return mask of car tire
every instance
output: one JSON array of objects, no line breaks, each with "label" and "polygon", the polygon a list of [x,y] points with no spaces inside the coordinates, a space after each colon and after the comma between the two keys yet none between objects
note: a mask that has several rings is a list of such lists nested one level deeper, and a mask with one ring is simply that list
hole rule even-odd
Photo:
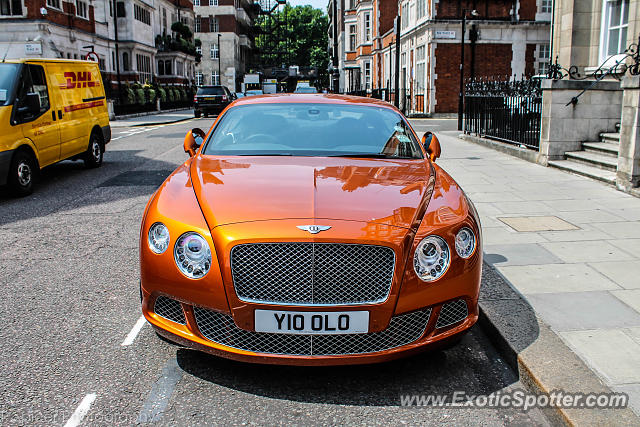
[{"label": "car tire", "polygon": [[32,154],[25,150],[19,150],[14,154],[9,171],[8,183],[11,191],[14,196],[21,197],[32,194],[38,170],[37,168],[37,164]]},{"label": "car tire", "polygon": [[104,149],[104,145],[98,135],[95,132],[91,134],[88,148],[84,155],[83,159],[86,167],[89,168],[95,168],[100,167],[103,161]]},{"label": "car tire", "polygon": [[194,117],[196,118],[200,118],[201,117],[201,113],[199,111],[195,111],[194,113]]}]

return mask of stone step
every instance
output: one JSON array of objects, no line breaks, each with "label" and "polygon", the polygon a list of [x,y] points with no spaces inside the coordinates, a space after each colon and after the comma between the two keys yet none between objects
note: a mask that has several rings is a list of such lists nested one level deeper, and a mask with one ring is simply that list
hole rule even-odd
[{"label": "stone step", "polygon": [[620,145],[606,142],[585,142],[581,145],[585,151],[590,152],[598,153],[608,155],[617,158],[619,150],[619,146]]},{"label": "stone step", "polygon": [[620,137],[620,133],[600,133],[601,142],[608,142],[612,143],[619,144]]},{"label": "stone step", "polygon": [[601,169],[593,166],[589,166],[585,164],[566,160],[558,160],[556,161],[549,161],[549,166],[594,179],[608,184],[615,185],[616,176],[616,172]]},{"label": "stone step", "polygon": [[615,157],[603,154],[583,151],[566,152],[566,159],[569,160],[585,164],[589,166],[597,167],[606,170],[616,172],[617,168],[617,157]]}]

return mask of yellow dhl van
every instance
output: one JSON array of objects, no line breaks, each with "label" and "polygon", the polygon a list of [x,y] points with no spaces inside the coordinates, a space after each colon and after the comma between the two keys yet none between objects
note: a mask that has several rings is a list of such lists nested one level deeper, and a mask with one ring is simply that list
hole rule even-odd
[{"label": "yellow dhl van", "polygon": [[15,195],[26,195],[31,193],[40,169],[59,161],[67,159],[83,159],[87,167],[101,166],[105,145],[112,139],[104,88],[97,62],[57,59],[21,59],[0,62],[0,185],[8,185]]}]

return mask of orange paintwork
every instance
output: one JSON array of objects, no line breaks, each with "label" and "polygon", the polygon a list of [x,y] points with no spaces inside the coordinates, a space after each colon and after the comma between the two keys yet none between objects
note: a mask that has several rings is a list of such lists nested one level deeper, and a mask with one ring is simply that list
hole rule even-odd
[{"label": "orange paintwork", "polygon": [[[142,221],[140,251],[141,281],[144,315],[159,333],[174,341],[225,357],[252,362],[313,365],[368,363],[388,360],[441,344],[468,330],[476,321],[482,260],[481,237],[478,218],[457,183],[425,155],[423,160],[354,159],[333,157],[221,156],[201,155],[200,150],[170,175],[149,201]],[[283,306],[242,302],[238,299],[233,286],[229,256],[232,246],[243,243],[278,241],[361,243],[388,246],[396,253],[396,265],[389,299],[379,304],[351,306]],[[377,353],[337,356],[296,356],[255,353],[228,347],[209,341],[198,331],[193,314],[193,304],[232,315],[236,326],[253,331],[255,308],[300,311],[333,311],[366,310],[370,312],[370,332],[381,331],[387,327],[392,316],[432,307],[433,311],[423,337],[411,344]],[[188,279],[177,269],[172,255],[176,238],[188,231],[195,231],[205,238],[212,250],[212,266],[207,275],[197,280]],[[451,250],[451,266],[438,281],[426,283],[417,278],[413,268],[414,251],[419,242],[429,234],[437,234],[446,240]],[[370,99],[333,95],[268,95],[238,99],[226,109],[244,104],[301,102],[375,105],[396,110],[385,102]],[[469,305],[469,316],[460,324],[436,330],[435,323],[442,303],[463,298]],[[179,325],[153,313],[153,304],[158,295],[166,295],[183,303],[188,325]],[[147,245],[147,232],[154,222],[163,222],[170,229],[171,240],[168,250],[157,256]],[[462,226],[471,227],[478,241],[475,253],[468,259],[461,259],[455,251],[455,235]],[[318,235],[297,229],[297,225],[314,223],[332,226]]]}]

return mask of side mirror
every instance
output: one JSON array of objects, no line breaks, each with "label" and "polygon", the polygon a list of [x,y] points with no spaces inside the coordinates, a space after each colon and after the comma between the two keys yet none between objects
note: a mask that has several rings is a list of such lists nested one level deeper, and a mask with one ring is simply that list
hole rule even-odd
[{"label": "side mirror", "polygon": [[20,107],[18,110],[19,113],[24,114],[28,113],[34,115],[38,115],[41,107],[40,102],[40,96],[36,93],[27,93],[26,96],[24,106]]},{"label": "side mirror", "polygon": [[194,128],[187,133],[184,140],[184,151],[189,154],[190,157],[194,156],[202,143],[206,135],[203,130],[198,128]]},{"label": "side mirror", "polygon": [[441,147],[438,139],[436,135],[430,132],[426,132],[422,138],[422,143],[431,160],[434,161],[441,156]]}]

